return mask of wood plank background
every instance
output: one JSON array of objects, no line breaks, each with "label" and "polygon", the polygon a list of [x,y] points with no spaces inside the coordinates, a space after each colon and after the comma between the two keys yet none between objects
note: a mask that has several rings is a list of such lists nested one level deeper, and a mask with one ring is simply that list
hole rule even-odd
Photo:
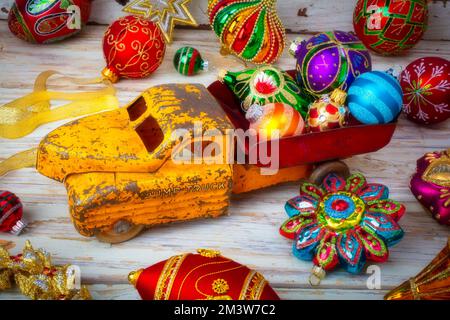
[{"label": "wood plank background", "polygon": [[[283,23],[288,32],[301,33],[314,33],[320,31],[337,30],[348,31],[353,30],[352,17],[356,0],[342,0],[338,1],[328,0],[278,0],[277,3],[278,12]],[[450,5],[447,0],[432,0],[429,5],[430,16],[429,28],[423,39],[436,40],[450,40],[450,29],[447,23],[450,19]],[[109,24],[118,17],[125,15],[122,11],[122,6],[113,0],[94,0],[92,9],[91,22],[101,24]],[[190,10],[202,29],[209,29],[207,13],[207,0],[192,0],[190,6]],[[7,13],[14,0],[0,0],[0,19],[7,19]]]},{"label": "wood plank background", "polygon": [[[71,263],[81,266],[83,283],[88,284],[95,299],[137,299],[137,293],[125,280],[129,271],[150,265],[173,255],[185,252],[193,252],[198,248],[207,247],[219,249],[226,256],[248,265],[264,274],[283,299],[381,299],[386,292],[422,269],[446,243],[449,229],[436,223],[419,205],[408,189],[408,181],[415,168],[415,160],[427,152],[450,147],[450,121],[431,127],[419,127],[401,117],[393,139],[388,146],[377,152],[353,157],[345,160],[352,170],[362,172],[370,181],[384,183],[391,188],[391,198],[405,202],[408,214],[399,222],[406,232],[404,240],[391,250],[390,260],[381,266],[381,290],[369,290],[366,284],[369,274],[351,275],[341,270],[330,273],[319,288],[311,288],[308,282],[311,263],[298,260],[291,255],[291,242],[278,235],[278,226],[285,220],[284,202],[297,194],[298,184],[291,184],[258,191],[245,195],[233,196],[229,215],[216,219],[168,225],[148,230],[138,237],[128,242],[111,246],[79,235],[74,229],[69,217],[64,186],[41,175],[32,169],[24,169],[0,178],[0,188],[14,192],[22,198],[29,226],[20,238],[0,233],[0,243],[7,243],[12,247],[11,253],[19,253],[26,239],[30,239],[35,247],[45,247],[54,257],[55,263]],[[104,65],[101,49],[101,38],[107,26],[89,25],[80,35],[60,43],[40,46],[22,42],[9,33],[6,22],[0,20],[0,105],[29,92],[37,73],[50,69],[58,70],[68,75],[82,77],[96,77]],[[151,77],[141,80],[122,80],[117,85],[119,100],[123,105],[150,86],[170,82],[198,82],[206,85],[215,80],[219,69],[239,70],[243,68],[242,64],[231,56],[223,57],[218,54],[219,45],[212,31],[176,30],[176,41],[168,48],[164,63]],[[383,70],[392,66],[405,66],[416,58],[426,56],[439,56],[450,59],[450,41],[423,40],[407,56],[391,58],[373,56],[374,69]],[[191,45],[197,48],[210,63],[210,71],[191,78],[182,77],[174,69],[171,61],[175,51],[183,45]],[[0,161],[17,152],[36,146],[45,134],[63,123],[64,121],[43,126],[25,138],[14,140],[0,139]],[[329,15],[330,9],[323,6],[319,12],[315,5],[323,5],[324,1],[301,1],[310,4],[311,21],[316,16]],[[286,52],[277,65],[282,68],[291,69],[296,65]],[[23,298],[14,290],[0,293],[0,299]],[[51,83],[54,90],[68,90],[72,88],[62,83]],[[449,19],[437,23],[448,27]],[[96,6],[107,1],[96,0]],[[342,7],[350,7],[347,0]],[[289,34],[288,38],[293,39],[296,35]],[[282,8],[285,1],[279,1]],[[443,3],[433,5],[443,7]]]}]

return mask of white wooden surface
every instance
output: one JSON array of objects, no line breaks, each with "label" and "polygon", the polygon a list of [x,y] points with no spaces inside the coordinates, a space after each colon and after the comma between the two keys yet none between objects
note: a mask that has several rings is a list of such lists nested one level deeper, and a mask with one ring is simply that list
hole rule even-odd
[{"label": "white wooden surface", "polygon": [[[221,250],[224,255],[248,265],[264,274],[283,299],[381,299],[386,292],[422,269],[445,244],[450,229],[437,224],[418,204],[408,189],[408,181],[415,168],[415,160],[426,152],[450,147],[450,121],[433,127],[420,127],[401,118],[393,139],[387,147],[375,153],[356,156],[346,160],[351,169],[365,174],[369,180],[387,184],[391,190],[391,198],[405,202],[408,212],[400,223],[406,232],[404,240],[391,250],[389,262],[381,265],[381,290],[369,290],[366,285],[368,274],[352,275],[340,270],[329,274],[319,288],[311,288],[307,281],[312,263],[298,260],[291,255],[291,242],[278,235],[278,227],[286,218],[283,208],[284,202],[297,194],[298,187],[295,183],[233,197],[229,216],[215,219],[168,225],[148,230],[133,240],[113,246],[99,242],[94,238],[84,238],[77,233],[70,222],[64,186],[41,175],[32,169],[24,169],[0,178],[0,189],[7,189],[19,195],[24,203],[29,226],[20,238],[0,233],[0,243],[9,243],[12,254],[20,251],[26,239],[30,239],[34,246],[47,248],[57,263],[71,263],[81,266],[83,283],[89,284],[95,299],[138,299],[134,289],[127,284],[126,278],[129,271],[152,264],[176,254],[193,251],[197,248],[210,247]],[[101,49],[101,38],[107,26],[89,26],[79,36],[60,43],[43,46],[24,43],[9,33],[6,22],[0,22],[0,105],[29,92],[36,74],[47,69],[55,69],[72,76],[85,77],[96,77],[104,65]],[[163,65],[147,80],[121,80],[117,85],[119,100],[124,104],[152,85],[170,82],[198,82],[206,85],[215,80],[219,68],[242,69],[242,64],[232,57],[221,57],[218,53],[219,46],[212,31],[177,30],[175,43],[168,49]],[[187,44],[197,47],[210,63],[210,71],[192,78],[183,77],[174,70],[171,60],[176,49]],[[450,42],[424,40],[406,56],[394,58],[373,57],[375,69],[385,69],[391,66],[404,66],[418,57],[434,55],[450,59]],[[28,137],[16,140],[0,140],[0,160],[20,151],[36,146],[43,136],[64,122],[43,125]],[[294,61],[286,53],[279,62],[280,67],[290,69],[294,67]],[[15,290],[0,293],[0,299],[22,298]],[[53,84],[55,90],[69,90],[62,84]]]},{"label": "white wooden surface", "polygon": [[[356,0],[277,0],[277,6],[280,17],[286,29],[291,32],[302,33],[314,33],[318,31],[338,30],[347,31],[353,30],[352,17]],[[429,29],[424,36],[425,39],[442,40],[450,40],[450,29],[447,23],[450,19],[450,5],[447,0],[431,0],[429,6],[430,15]],[[102,24],[109,24],[117,18],[126,14],[122,10],[123,7],[114,0],[95,0],[92,7],[91,22]],[[191,0],[189,7],[193,15],[199,24],[201,28],[210,30],[207,14],[206,16],[208,0]],[[0,0],[0,19],[7,17],[7,13],[14,0]]]}]

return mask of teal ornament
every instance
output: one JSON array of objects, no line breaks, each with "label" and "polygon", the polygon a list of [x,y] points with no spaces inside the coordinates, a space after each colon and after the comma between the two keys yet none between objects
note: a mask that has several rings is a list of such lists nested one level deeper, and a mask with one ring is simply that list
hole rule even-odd
[{"label": "teal ornament", "polygon": [[401,110],[402,106],[402,90],[400,84],[396,78],[386,72],[375,71],[360,74],[350,86],[348,93],[347,102],[349,110],[352,116],[362,123],[367,124],[382,124],[391,122],[397,117]]},{"label": "teal ornament", "polygon": [[175,67],[178,72],[184,75],[189,76],[193,75],[197,73],[201,70],[207,71],[208,67],[208,62],[205,60],[203,60],[198,50],[194,48],[190,47],[182,47],[176,51],[173,62]]}]

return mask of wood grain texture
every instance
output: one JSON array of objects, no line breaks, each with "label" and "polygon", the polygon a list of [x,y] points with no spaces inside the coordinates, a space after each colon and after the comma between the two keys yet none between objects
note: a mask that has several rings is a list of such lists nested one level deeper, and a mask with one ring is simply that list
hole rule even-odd
[{"label": "wood grain texture", "polygon": [[[336,30],[348,31],[353,30],[352,19],[355,4],[357,0],[342,0],[338,1],[322,0],[278,0],[277,6],[280,17],[286,29],[291,32],[300,33],[314,33],[319,31]],[[447,23],[450,19],[450,6],[446,0],[433,0],[429,5],[430,15],[429,30],[424,34],[424,39],[435,40],[450,40],[450,29]],[[92,15],[90,21],[99,24],[109,24],[117,18],[126,14],[122,10],[122,6],[113,0],[95,0],[93,3]],[[209,28],[207,13],[207,0],[192,0],[190,6],[190,10],[202,29]],[[9,9],[14,0],[0,0],[0,19],[5,19]]]},{"label": "wood grain texture", "polygon": [[[265,275],[283,299],[380,299],[386,292],[422,269],[443,247],[449,232],[448,228],[437,224],[419,205],[408,189],[409,178],[415,168],[415,161],[426,152],[450,147],[450,121],[431,127],[419,127],[401,117],[391,144],[377,152],[353,157],[345,160],[352,170],[363,172],[370,181],[384,183],[390,187],[391,197],[404,202],[407,207],[407,213],[400,223],[406,232],[404,240],[391,250],[389,262],[379,265],[381,272],[381,290],[369,290],[366,284],[369,274],[351,275],[341,270],[329,274],[319,288],[311,288],[308,282],[311,263],[298,260],[291,255],[291,242],[278,235],[278,227],[285,220],[284,202],[298,193],[298,184],[290,184],[233,197],[229,216],[214,219],[167,225],[148,230],[133,240],[113,246],[99,242],[93,238],[84,238],[75,231],[69,217],[64,186],[41,175],[32,169],[24,169],[0,178],[0,189],[10,190],[21,197],[26,208],[25,214],[30,224],[25,233],[19,237],[1,234],[0,243],[7,242],[12,253],[20,252],[26,239],[30,239],[35,247],[43,247],[53,254],[55,263],[71,263],[81,266],[83,282],[90,285],[95,298],[112,299],[136,299],[137,295],[126,279],[129,271],[150,265],[173,255],[185,252],[194,252],[196,248],[209,247],[220,249],[224,255],[258,270]],[[107,26],[88,26],[82,34],[63,42],[45,46],[28,44],[17,39],[7,31],[7,22],[0,22],[0,105],[31,91],[34,79],[39,72],[52,69],[77,77],[97,77],[104,65],[101,49],[101,38]],[[177,30],[177,42],[169,47],[162,65],[151,77],[141,80],[122,80],[116,85],[119,99],[124,105],[150,86],[170,82],[195,82],[207,85],[216,79],[218,69],[240,70],[243,64],[231,56],[223,57],[218,54],[219,46],[212,31]],[[404,66],[420,56],[440,56],[450,59],[450,42],[422,41],[408,56],[392,58],[373,56],[374,68],[382,70],[392,66]],[[173,53],[180,47],[188,44],[197,48],[210,63],[210,71],[191,78],[179,75],[172,66]],[[28,136],[17,140],[0,139],[0,161],[19,151],[36,146],[45,134],[65,121],[42,126]],[[278,66],[287,69],[294,69],[294,60],[286,54],[280,60]],[[0,298],[19,298],[17,291],[0,292]],[[52,83],[51,89],[70,90],[64,83]]]}]

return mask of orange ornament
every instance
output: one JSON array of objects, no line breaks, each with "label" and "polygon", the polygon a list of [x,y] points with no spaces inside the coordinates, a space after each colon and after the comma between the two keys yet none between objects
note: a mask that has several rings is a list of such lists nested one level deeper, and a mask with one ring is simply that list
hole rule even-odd
[{"label": "orange ornament", "polygon": [[156,70],[162,63],[165,53],[166,45],[161,31],[155,23],[136,16],[126,16],[117,20],[110,25],[104,36],[103,43],[103,49],[107,67],[102,71],[102,75],[113,83],[118,81],[120,77],[127,78],[143,78],[148,76]]},{"label": "orange ornament", "polygon": [[265,106],[253,105],[247,110],[246,118],[250,123],[250,128],[258,132],[260,138],[265,139],[271,139],[272,134],[276,133],[281,137],[285,137],[294,136],[302,134],[305,125],[302,117],[300,113],[288,104],[276,102],[264,105]]},{"label": "orange ornament", "polygon": [[278,296],[261,274],[221,255],[217,250],[199,249],[197,254],[186,254],[174,256],[147,268],[129,273],[129,280],[136,288],[143,300],[279,300]]}]

